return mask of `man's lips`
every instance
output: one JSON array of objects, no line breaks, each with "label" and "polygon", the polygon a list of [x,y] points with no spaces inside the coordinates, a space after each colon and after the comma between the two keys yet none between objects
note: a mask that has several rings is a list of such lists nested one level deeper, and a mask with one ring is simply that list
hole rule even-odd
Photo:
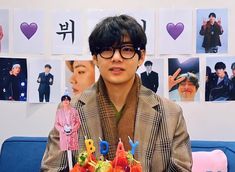
[{"label": "man's lips", "polygon": [[80,91],[74,88],[72,88],[72,89],[74,93],[78,93]]},{"label": "man's lips", "polygon": [[188,90],[184,90],[184,93],[191,93],[193,91]]},{"label": "man's lips", "polygon": [[114,73],[119,73],[125,70],[124,68],[120,67],[113,67],[109,68],[110,71]]}]

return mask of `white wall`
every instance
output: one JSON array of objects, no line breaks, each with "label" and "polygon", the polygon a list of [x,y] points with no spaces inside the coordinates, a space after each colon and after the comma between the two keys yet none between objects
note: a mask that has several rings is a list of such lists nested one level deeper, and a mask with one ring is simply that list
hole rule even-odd
[{"label": "white wall", "polygon": [[[38,9],[44,9],[47,15],[52,9],[67,9],[86,10],[91,8],[102,9],[155,9],[157,15],[160,8],[190,8],[194,10],[194,24],[196,23],[195,18],[195,8],[228,8],[229,12],[229,39],[228,56],[235,56],[235,32],[233,31],[235,27],[235,9],[233,0],[176,0],[166,0],[162,1],[156,0],[85,0],[42,0],[38,1],[26,0],[0,0],[1,8],[7,8],[13,10],[15,8]],[[202,102],[186,103],[180,103],[183,109],[191,139],[216,140],[235,140],[235,126],[234,128],[235,114],[233,109],[235,102],[211,103],[200,101]],[[54,118],[57,104],[30,104],[25,102],[21,103],[0,101],[0,146],[4,139],[13,136],[47,136],[54,123]],[[45,40],[46,50],[45,57],[51,56],[51,42],[49,34],[46,41]],[[13,47],[12,48],[13,42],[12,34],[10,34],[10,51],[9,56],[14,56]],[[199,57],[201,61],[206,55],[191,54],[192,57]],[[204,75],[205,71],[201,68],[202,75],[201,79]],[[24,55],[33,57],[34,55],[27,54],[27,51]],[[11,10],[10,20],[11,22],[13,17]],[[156,47],[156,55],[158,50],[158,41]],[[46,24],[50,22],[47,17]],[[195,40],[193,40],[193,45],[195,48]],[[158,27],[156,27],[156,33],[158,33]],[[195,34],[195,28],[193,25],[193,30]],[[167,79],[164,80],[165,84],[167,83]],[[156,24],[158,24],[158,20],[156,20]],[[165,95],[167,95],[167,91],[165,91]],[[201,97],[203,97],[203,93],[201,93]],[[10,22],[10,27],[13,25]],[[205,83],[201,83],[202,86]]]}]

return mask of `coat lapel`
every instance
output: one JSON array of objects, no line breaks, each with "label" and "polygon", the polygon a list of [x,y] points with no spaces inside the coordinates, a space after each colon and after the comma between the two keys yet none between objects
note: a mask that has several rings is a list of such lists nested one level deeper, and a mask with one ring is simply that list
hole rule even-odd
[{"label": "coat lapel", "polygon": [[141,161],[142,167],[147,171],[149,171],[151,167],[150,166],[151,163],[157,137],[156,138],[159,128],[159,123],[161,119],[162,114],[158,107],[159,107],[159,99],[158,101],[157,95],[155,95],[149,90],[142,86],[140,91],[140,95],[138,105],[135,127],[135,141],[139,141],[139,144],[136,149],[135,158]]},{"label": "coat lapel", "polygon": [[94,86],[89,90],[85,92],[81,96],[79,101],[80,101],[83,107],[79,109],[83,110],[80,113],[81,123],[82,133],[85,138],[86,135],[87,139],[91,139],[94,141],[94,145],[96,149],[96,154],[99,153],[99,136],[102,140],[103,134],[102,136],[102,131],[100,121],[99,113],[97,104],[95,90],[96,92],[96,87]]}]

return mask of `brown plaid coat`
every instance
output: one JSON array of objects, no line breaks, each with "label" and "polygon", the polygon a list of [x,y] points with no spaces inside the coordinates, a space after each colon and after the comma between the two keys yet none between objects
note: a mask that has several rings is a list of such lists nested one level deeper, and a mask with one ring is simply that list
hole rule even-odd
[{"label": "brown plaid coat", "polygon": [[[141,86],[137,111],[136,117],[134,141],[139,141],[139,145],[137,146],[135,154],[141,162],[144,172],[187,172],[191,171],[192,159],[189,136],[186,127],[185,121],[180,107],[176,104],[164,98],[161,98],[149,90],[142,86]],[[79,132],[79,150],[85,150],[84,144],[84,136],[93,139],[96,147],[96,156],[99,156],[99,137],[102,137],[102,131],[98,111],[96,96],[96,84],[90,89],[86,90],[80,98],[80,100],[76,102],[74,106],[78,111],[80,116],[81,124]],[[67,164],[66,153],[59,151],[59,138],[58,133],[54,128],[49,134],[47,147],[42,162],[41,171],[55,172],[62,171],[68,171]]]}]

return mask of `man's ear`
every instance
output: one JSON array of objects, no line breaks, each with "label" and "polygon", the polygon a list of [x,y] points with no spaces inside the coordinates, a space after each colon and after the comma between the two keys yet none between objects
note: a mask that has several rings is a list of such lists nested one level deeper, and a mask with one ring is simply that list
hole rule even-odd
[{"label": "man's ear", "polygon": [[98,62],[97,55],[93,55],[92,58],[93,58],[93,62],[98,68]]},{"label": "man's ear", "polygon": [[141,50],[140,55],[140,57],[138,63],[138,67],[142,65],[145,60],[146,55],[146,51],[145,50]]}]

